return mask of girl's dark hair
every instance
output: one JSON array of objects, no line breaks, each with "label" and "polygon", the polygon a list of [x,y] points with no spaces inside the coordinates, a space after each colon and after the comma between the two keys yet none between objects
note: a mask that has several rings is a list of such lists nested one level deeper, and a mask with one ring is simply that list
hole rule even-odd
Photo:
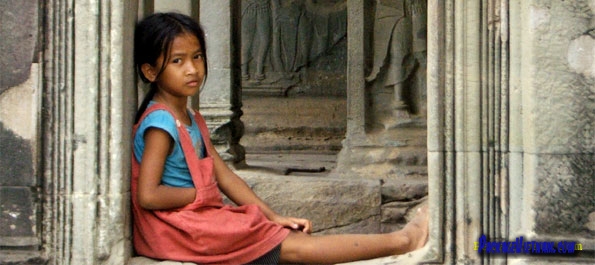
[{"label": "girl's dark hair", "polygon": [[[147,63],[155,67],[159,57],[163,55],[164,59],[157,77],[162,73],[168,60],[169,52],[172,43],[176,37],[185,34],[190,34],[195,36],[201,45],[205,66],[205,80],[207,73],[207,63],[206,48],[204,32],[199,24],[192,18],[186,15],[175,13],[154,13],[141,20],[136,26],[134,40],[134,59],[136,70],[142,81],[146,83],[150,82],[144,75],[141,69],[142,65]],[[152,83],[149,92],[147,93],[136,114],[135,123],[137,123],[156,93],[157,88],[155,83]]]}]

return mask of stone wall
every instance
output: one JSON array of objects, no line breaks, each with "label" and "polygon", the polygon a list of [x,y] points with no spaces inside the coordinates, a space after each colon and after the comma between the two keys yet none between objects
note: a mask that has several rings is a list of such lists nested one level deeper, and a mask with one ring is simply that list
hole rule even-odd
[{"label": "stone wall", "polygon": [[521,17],[531,17],[523,22],[521,30],[523,45],[520,63],[522,79],[518,89],[522,87],[523,125],[524,175],[529,178],[525,185],[526,211],[524,228],[541,237],[561,237],[573,235],[592,245],[595,240],[595,230],[589,228],[589,214],[595,212],[595,196],[584,196],[595,193],[595,128],[593,124],[595,117],[595,3],[591,1],[573,1],[569,2],[549,1],[534,1],[529,4],[522,5]]},{"label": "stone wall", "polygon": [[[37,2],[33,1],[22,2],[18,1],[1,1],[0,6],[0,38],[3,42],[0,46],[0,85],[0,221],[0,252],[12,249],[19,250],[39,250],[41,246],[41,197],[43,193],[41,187],[39,161],[40,143],[39,126],[40,118],[38,114],[40,110],[40,56],[39,29],[40,25],[39,6]],[[13,252],[9,254],[1,254],[0,263],[14,258]],[[39,261],[33,254],[31,259]]]}]

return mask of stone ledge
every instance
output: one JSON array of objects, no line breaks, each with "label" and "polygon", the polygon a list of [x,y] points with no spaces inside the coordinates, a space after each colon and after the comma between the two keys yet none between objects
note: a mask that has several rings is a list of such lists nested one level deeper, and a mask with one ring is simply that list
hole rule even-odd
[{"label": "stone ledge", "polygon": [[41,251],[39,251],[15,250],[0,250],[0,264],[28,265],[43,264],[47,264],[48,260],[48,257],[44,255]]},{"label": "stone ledge", "polygon": [[195,263],[185,262],[172,261],[166,260],[168,261],[162,261],[156,260],[141,256],[136,256],[138,257],[132,257],[127,264],[128,265],[196,265]]},{"label": "stone ledge", "polygon": [[[408,264],[420,264],[420,262],[423,258],[427,251],[427,246],[419,250],[406,254],[398,256],[391,256],[380,258],[360,261],[345,263],[341,263],[341,265],[385,265]],[[198,265],[190,262],[166,261],[161,261],[148,258],[146,257],[139,256],[135,257],[132,257],[126,265]]]}]

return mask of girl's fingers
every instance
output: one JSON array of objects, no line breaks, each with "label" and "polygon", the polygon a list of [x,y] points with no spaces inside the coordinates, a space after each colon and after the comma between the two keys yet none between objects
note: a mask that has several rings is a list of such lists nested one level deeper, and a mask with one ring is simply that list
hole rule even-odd
[{"label": "girl's fingers", "polygon": [[311,221],[310,221],[306,219],[296,219],[296,221],[298,224],[301,231],[307,233],[311,233],[312,229]]}]

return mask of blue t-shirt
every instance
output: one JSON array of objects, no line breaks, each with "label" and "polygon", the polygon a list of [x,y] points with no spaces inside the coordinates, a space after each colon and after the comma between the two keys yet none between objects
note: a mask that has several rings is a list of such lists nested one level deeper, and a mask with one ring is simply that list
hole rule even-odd
[{"label": "blue t-shirt", "polygon": [[[146,116],[139,126],[133,140],[134,146],[134,154],[137,161],[141,162],[145,146],[144,135],[148,128],[155,128],[163,130],[170,135],[174,142],[173,151],[167,157],[165,162],[163,174],[161,182],[164,185],[176,187],[194,187],[193,183],[185,158],[181,145],[174,117],[168,112],[164,110],[156,110]],[[201,134],[192,114],[189,113],[192,123],[191,125],[184,125],[190,134],[194,148],[199,158],[205,157],[205,149]],[[149,106],[153,104],[152,102]]]}]

